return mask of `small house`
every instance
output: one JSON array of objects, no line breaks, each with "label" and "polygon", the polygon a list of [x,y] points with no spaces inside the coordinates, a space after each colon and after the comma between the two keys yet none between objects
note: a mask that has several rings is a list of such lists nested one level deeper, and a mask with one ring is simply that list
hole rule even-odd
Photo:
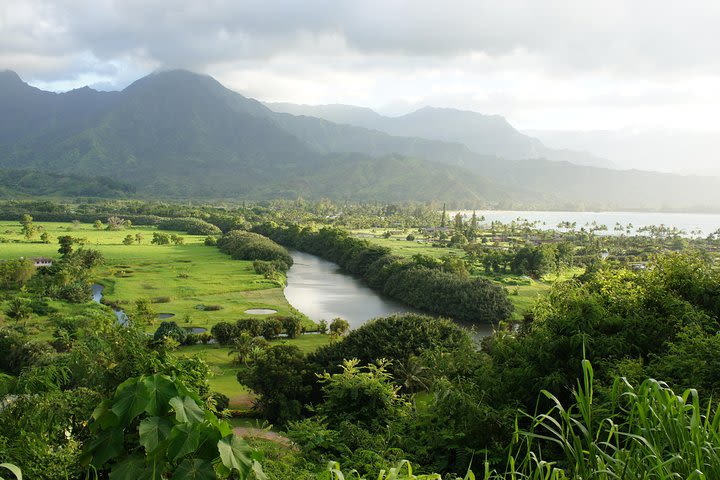
[{"label": "small house", "polygon": [[33,259],[34,266],[39,268],[40,267],[51,267],[53,263],[53,260],[49,258],[42,257],[38,257]]}]

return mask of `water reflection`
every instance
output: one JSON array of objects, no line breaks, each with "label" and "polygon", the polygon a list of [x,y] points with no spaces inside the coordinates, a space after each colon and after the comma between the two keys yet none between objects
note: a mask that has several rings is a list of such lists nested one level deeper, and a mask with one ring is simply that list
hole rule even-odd
[{"label": "water reflection", "polygon": [[[336,264],[303,252],[291,251],[294,263],[288,273],[285,295],[291,305],[315,321],[324,319],[329,322],[337,316],[346,319],[352,328],[356,328],[373,318],[390,315],[394,313],[417,312],[417,311],[398,302],[380,295],[356,278],[342,271]],[[492,326],[484,325],[476,329],[479,336],[484,336],[492,333]]]}]

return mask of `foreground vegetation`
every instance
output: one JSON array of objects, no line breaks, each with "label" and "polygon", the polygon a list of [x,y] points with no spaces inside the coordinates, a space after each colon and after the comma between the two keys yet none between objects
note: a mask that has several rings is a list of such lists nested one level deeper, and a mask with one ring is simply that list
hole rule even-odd
[{"label": "foreground vegetation", "polygon": [[[720,418],[714,401],[719,391],[720,272],[716,264],[718,236],[688,238],[666,229],[611,238],[572,228],[543,233],[527,225],[482,225],[417,207],[378,212],[374,206],[345,206],[343,215],[332,215],[338,206],[286,204],[229,208],[129,203],[66,206],[7,204],[8,212],[25,205],[32,219],[21,216],[0,226],[2,321],[0,328],[0,462],[20,466],[26,478],[112,478],[425,479],[714,478],[720,475]],[[279,242],[323,254],[382,289],[398,288],[398,298],[433,298],[449,316],[477,323],[494,311],[495,334],[480,341],[452,320],[414,314],[378,318],[349,333],[341,320],[318,326],[288,306],[280,289],[291,261],[282,247],[258,233],[266,233]],[[509,316],[514,282],[529,278],[548,292],[528,301],[521,315]],[[92,283],[102,283],[106,302],[128,311],[130,324],[119,323],[111,307],[91,301]],[[355,239],[346,229],[369,228],[367,222],[376,222],[372,235]],[[27,258],[51,256],[54,265],[37,268]],[[276,315],[245,314],[249,307],[273,308]],[[423,228],[425,223],[450,225],[447,230]],[[101,221],[71,222],[73,214]],[[434,282],[453,288],[421,290]],[[64,224],[39,220],[46,213]],[[331,335],[302,333],[327,328]],[[187,332],[185,326],[207,329],[202,333]],[[392,245],[413,245],[405,254]],[[176,313],[161,322],[157,313]]]}]

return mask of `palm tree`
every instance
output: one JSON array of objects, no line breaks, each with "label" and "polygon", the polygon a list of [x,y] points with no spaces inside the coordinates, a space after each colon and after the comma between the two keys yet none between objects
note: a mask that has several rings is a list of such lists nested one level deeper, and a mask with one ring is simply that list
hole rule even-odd
[{"label": "palm tree", "polygon": [[235,363],[239,364],[246,363],[247,357],[251,353],[253,346],[253,339],[248,332],[242,332],[239,337],[236,337],[228,353],[228,356],[235,356]]}]

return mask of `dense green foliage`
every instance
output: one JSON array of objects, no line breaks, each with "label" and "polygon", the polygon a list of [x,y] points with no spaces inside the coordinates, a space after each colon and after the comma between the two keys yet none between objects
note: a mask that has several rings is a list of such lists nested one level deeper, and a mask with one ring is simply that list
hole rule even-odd
[{"label": "dense green foliage", "polygon": [[286,271],[292,264],[292,258],[285,249],[271,240],[255,233],[235,230],[222,236],[218,241],[217,245],[221,251],[230,255],[235,259],[246,260],[253,260],[274,261],[279,266],[281,261]]},{"label": "dense green foliage", "polygon": [[221,233],[221,231],[218,227],[199,218],[174,218],[170,219],[165,219],[158,224],[158,228],[162,230],[183,231],[192,235],[215,235]]},{"label": "dense green foliage", "polygon": [[388,367],[393,373],[410,361],[413,356],[417,356],[426,350],[450,352],[455,350],[469,348],[471,344],[471,340],[467,332],[456,324],[448,320],[413,314],[403,314],[371,320],[359,328],[351,331],[339,341],[323,347],[309,355],[308,361],[316,366],[321,371],[337,372],[344,359],[357,359],[364,365],[370,365],[382,359],[391,359],[393,363]]},{"label": "dense green foliage", "polygon": [[136,192],[136,188],[130,184],[104,176],[80,175],[65,173],[53,173],[45,171],[31,170],[0,169],[0,197],[35,197],[40,196],[63,197],[98,197],[102,198],[125,197],[130,196]]},{"label": "dense green foliage", "polygon": [[256,227],[257,231],[284,245],[321,256],[338,264],[350,272],[361,277],[372,287],[378,289],[388,296],[398,299],[409,305],[428,312],[468,322],[487,323],[497,323],[508,318],[513,308],[502,288],[484,279],[469,277],[465,271],[456,269],[452,264],[434,262],[424,258],[409,260],[391,255],[389,249],[369,244],[366,240],[353,238],[344,230],[324,228],[317,231],[292,225],[288,227],[281,227],[274,224],[266,223]]}]

